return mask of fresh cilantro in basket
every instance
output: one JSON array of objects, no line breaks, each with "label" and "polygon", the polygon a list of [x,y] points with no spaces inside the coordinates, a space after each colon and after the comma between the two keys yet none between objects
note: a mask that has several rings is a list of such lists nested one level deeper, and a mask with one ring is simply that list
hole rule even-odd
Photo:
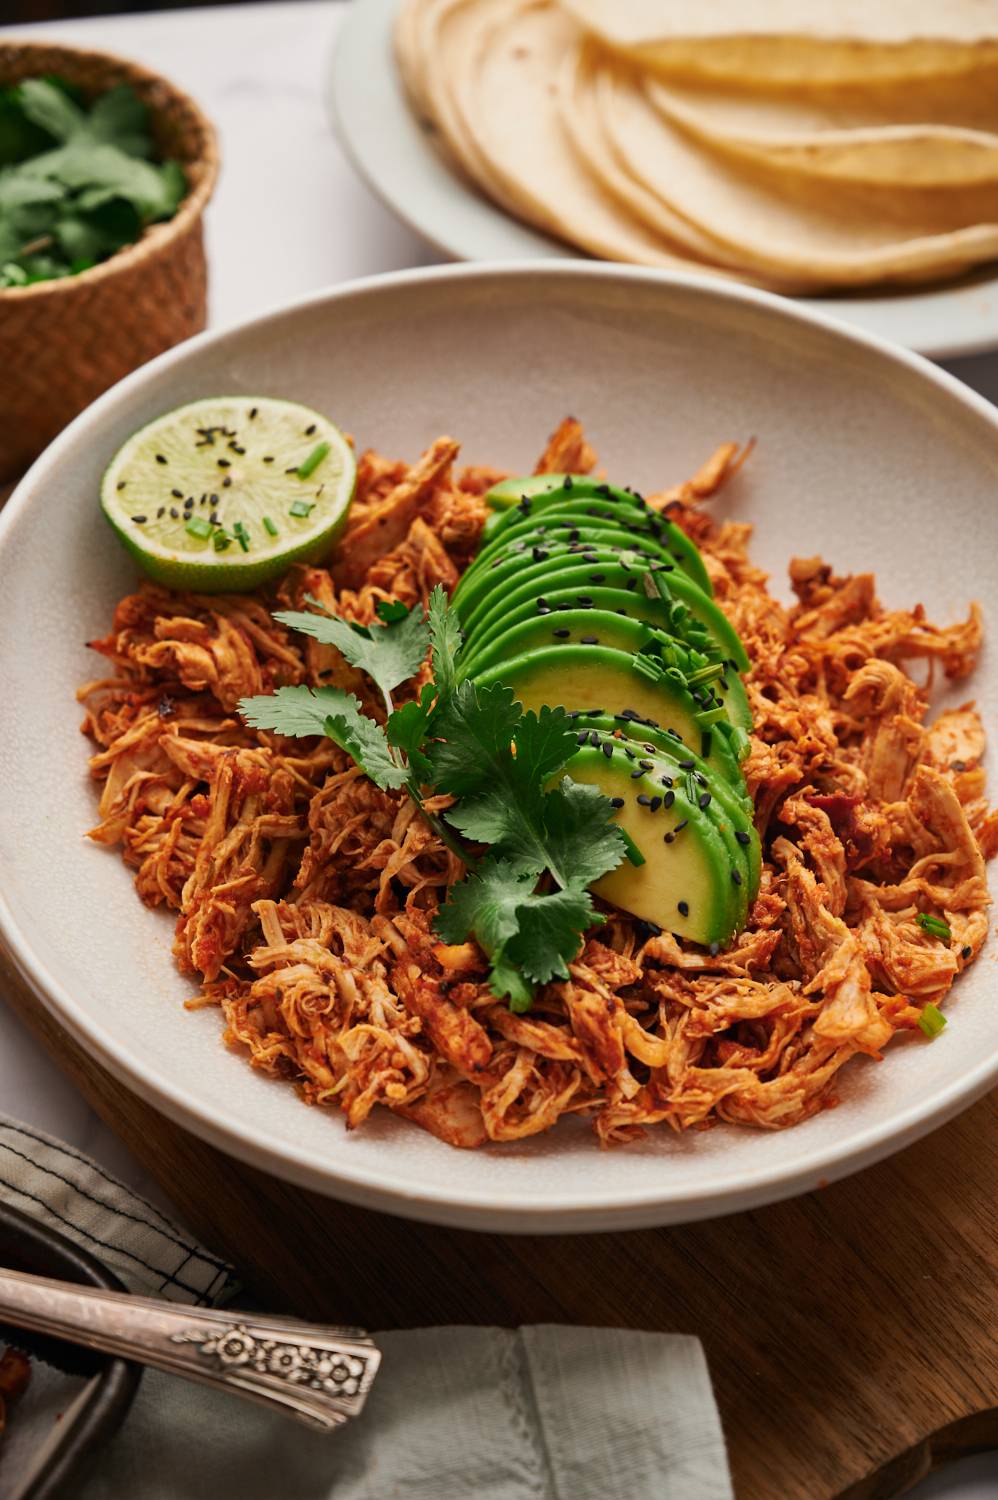
[{"label": "fresh cilantro in basket", "polygon": [[58,78],[32,78],[0,91],[0,289],[77,274],[139,239],[147,224],[172,217],[186,192],[186,179],[178,162],[155,162],[146,109],[129,85],[119,85],[88,106],[74,88]]},{"label": "fresh cilantro in basket", "polygon": [[[288,736],[328,735],[383,789],[405,788],[441,838],[465,863],[469,875],[453,886],[435,921],[438,934],[449,944],[475,938],[490,959],[490,987],[516,1011],[530,1009],[534,985],[566,975],[586,930],[603,920],[594,908],[588,885],[618,865],[626,852],[624,838],[612,822],[611,802],[596,788],[558,776],[577,749],[577,737],[567,713],[561,708],[525,712],[502,684],[479,690],[470,680],[458,681],[456,663],[462,633],[439,585],[431,595],[427,616],[394,603],[379,607],[380,622],[364,628],[324,613],[280,612],[276,619],[338,649],[347,661],[369,677],[384,698],[388,718],[384,727],[363,712],[356,697],[337,688],[287,687],[241,701],[240,708],[248,724]],[[394,707],[392,692],[417,672],[430,650],[434,679],[423,687],[419,699]],[[456,800],[442,818],[425,808],[426,793],[449,793]]]}]

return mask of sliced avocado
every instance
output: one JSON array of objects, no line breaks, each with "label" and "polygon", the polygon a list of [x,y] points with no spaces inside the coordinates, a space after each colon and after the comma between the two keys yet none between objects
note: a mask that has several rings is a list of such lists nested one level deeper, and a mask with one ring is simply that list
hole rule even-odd
[{"label": "sliced avocado", "polygon": [[[581,595],[583,602],[578,608],[560,609],[546,604],[542,613],[536,611],[503,631],[466,644],[459,663],[463,676],[474,675],[526,651],[541,647],[570,644],[605,645],[636,653],[655,639],[670,647],[674,662],[686,673],[707,665],[709,658],[697,649],[653,627],[656,602],[642,594],[599,590],[625,602],[613,610],[598,609],[592,595]],[[742,681],[727,663],[725,672],[710,684],[710,692],[724,708],[731,722],[749,733],[753,721]],[[656,601],[659,617],[665,614],[661,600]],[[705,699],[700,707],[714,706]]]},{"label": "sliced avocado", "polygon": [[485,500],[496,511],[502,513],[522,501],[550,491],[565,489],[566,480],[576,483],[591,482],[590,476],[577,476],[564,473],[542,473],[519,477],[515,476],[499,482],[486,493]]},{"label": "sliced avocado", "polygon": [[481,687],[500,682],[509,687],[525,708],[537,710],[546,705],[596,714],[630,710],[656,728],[674,732],[684,745],[698,753],[709,750],[703,758],[710,772],[737,786],[742,780],[738,758],[727,735],[710,726],[709,743],[704,740],[703,712],[678,673],[653,679],[642,669],[645,659],[609,646],[569,645],[539,648],[510,658],[474,677]]},{"label": "sliced avocado", "polygon": [[544,497],[544,503],[536,502],[530,516],[522,516],[518,510],[506,515],[503,525],[495,530],[486,541],[472,565],[472,570],[486,564],[503,548],[524,541],[531,545],[543,546],[545,541],[564,540],[579,542],[594,540],[594,531],[619,530],[636,539],[632,545],[646,546],[656,542],[665,560],[674,562],[710,596],[713,589],[700,552],[695,543],[671,522],[649,509],[596,495],[561,498],[552,495]]},{"label": "sliced avocado", "polygon": [[649,758],[646,771],[615,751],[608,757],[601,748],[582,746],[565,768],[573,780],[597,785],[615,804],[616,818],[643,862],[635,865],[630,857],[592,886],[594,892],[627,912],[704,946],[727,943],[744,917],[743,889],[733,881],[731,855],[709,814],[689,799],[683,786],[675,787],[671,804],[667,809],[658,763]]},{"label": "sliced avocado", "polygon": [[678,565],[663,556],[657,545],[647,540],[643,546],[625,533],[614,530],[600,531],[598,541],[579,543],[554,542],[498,554],[480,569],[473,567],[463,575],[452,596],[452,604],[462,622],[471,626],[476,611],[501,597],[511,585],[519,583],[527,568],[557,558],[589,560],[601,552],[645,571],[679,572]]},{"label": "sliced avocado", "polygon": [[[455,595],[455,603],[467,643],[504,629],[535,610],[538,598],[560,603],[570,594],[591,593],[594,587],[605,587],[645,598],[645,575],[652,570],[646,559],[596,547],[583,556],[559,547],[551,557],[539,563],[523,558],[519,573],[515,569],[504,575],[503,586],[468,609]],[[737,633],[718,605],[677,569],[667,574],[670,590],[696,620],[703,624],[727,657],[742,671],[749,669],[748,657]]]},{"label": "sliced avocado", "polygon": [[665,776],[670,777],[672,789],[681,786],[698,801],[705,790],[712,794],[707,809],[713,809],[714,819],[733,856],[742,859],[746,901],[753,900],[758,890],[761,872],[761,846],[754,824],[754,808],[743,782],[735,785],[720,777],[711,775],[707,762],[666,734],[635,719],[630,714],[592,715],[573,713],[571,717],[580,737],[588,735],[589,743],[600,745],[609,735],[614,738],[615,752],[635,764],[649,757],[661,764],[663,775],[659,778],[666,786]]}]

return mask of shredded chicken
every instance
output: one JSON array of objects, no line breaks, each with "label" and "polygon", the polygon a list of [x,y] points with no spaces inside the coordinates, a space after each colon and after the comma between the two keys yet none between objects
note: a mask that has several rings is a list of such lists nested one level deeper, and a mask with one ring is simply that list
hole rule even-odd
[{"label": "shredded chicken", "polygon": [[[971,673],[983,638],[977,606],[955,625],[934,626],[922,610],[884,611],[871,574],[838,577],[819,557],[790,561],[795,606],[780,605],[748,556],[750,526],[715,522],[701,504],[736,473],[752,448],[725,443],[690,480],[649,497],[701,547],[720,604],[741,634],[753,665],[745,681],[756,725],[745,770],[765,855],[761,883],[744,932],[716,955],[613,910],[570,967],[569,979],[543,986],[529,1015],[515,1015],[488,990],[485,958],[473,942],[448,947],[434,936],[433,915],[463,868],[404,795],[380,791],[330,742],[289,740],[245,727],[235,710],[240,697],[299,682],[348,686],[376,716],[383,711],[364,680],[331,648],[289,634],[271,618],[274,596],[198,598],[146,584],[118,605],[109,635],[93,644],[113,673],[80,689],[101,801],[92,839],[120,848],[144,902],[176,912],[176,961],[203,984],[194,1004],[220,1007],[227,1040],[260,1069],[295,1083],[308,1103],[339,1108],[353,1129],[381,1105],[459,1148],[520,1139],[551,1128],[563,1113],[587,1115],[601,1144],[626,1143],[659,1122],[678,1130],[718,1123],[784,1128],[836,1103],[839,1072],[854,1057],[879,1058],[894,1035],[916,1031],[923,1005],[941,1002],[988,935],[986,861],[998,850],[998,817],[984,799],[984,729],[972,701],[930,717],[933,672],[957,681]],[[330,568],[292,567],[274,594],[283,604],[300,608],[307,593],[350,620],[369,624],[383,599],[424,604],[436,583],[451,590],[475,553],[487,511],[482,495],[505,474],[489,467],[455,469],[458,443],[441,436],[413,466],[364,452],[349,526]],[[567,417],[550,437],[536,472],[591,472],[597,461],[578,422]],[[920,913],[944,921],[949,941],[922,929]]]}]

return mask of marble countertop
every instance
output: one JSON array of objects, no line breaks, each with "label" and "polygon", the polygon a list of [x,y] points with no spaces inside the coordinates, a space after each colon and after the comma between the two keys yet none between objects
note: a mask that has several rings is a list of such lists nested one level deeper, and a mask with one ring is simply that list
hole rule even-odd
[{"label": "marble countertop", "polygon": [[[362,275],[436,262],[441,256],[395,219],[357,177],[332,134],[323,106],[323,74],[345,6],[335,0],[287,0],[275,3],[101,17],[0,30],[0,37],[43,35],[125,54],[171,77],[200,101],[219,129],[223,166],[220,183],[205,220],[211,273],[211,325],[233,323],[308,290]],[[96,1156],[107,1169],[161,1204],[164,1198],[123,1145],[105,1128],[11,1013],[0,1004],[0,1101],[4,1110]],[[976,1500],[998,1496],[998,1458],[986,1454],[934,1477],[912,1494],[913,1500]],[[998,402],[998,354],[949,363],[948,369]]]}]

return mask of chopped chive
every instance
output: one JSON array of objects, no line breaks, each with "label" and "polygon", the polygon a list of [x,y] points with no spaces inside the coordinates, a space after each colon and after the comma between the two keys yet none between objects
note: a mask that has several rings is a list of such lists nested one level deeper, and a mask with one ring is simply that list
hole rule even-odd
[{"label": "chopped chive", "polygon": [[928,934],[947,942],[951,939],[952,934],[949,925],[942,920],[924,913],[918,913],[916,917],[917,924]]},{"label": "chopped chive", "polygon": [[301,479],[306,479],[310,477],[329,453],[330,445],[328,441],[323,441],[314,448],[297,469],[297,476]]},{"label": "chopped chive", "polygon": [[946,1019],[934,1003],[930,1002],[924,1006],[918,1019],[918,1026],[927,1037],[934,1038],[940,1034],[947,1024]]},{"label": "chopped chive", "polygon": [[289,514],[293,517],[307,517],[314,506],[313,503],[302,500],[296,500],[290,507]]},{"label": "chopped chive", "polygon": [[192,536],[201,539],[205,539],[211,535],[211,523],[202,516],[190,516],[185,525],[185,531]]},{"label": "chopped chive", "polygon": [[223,530],[217,530],[213,536],[213,547],[216,552],[221,552],[227,549],[231,545],[232,537]]},{"label": "chopped chive", "polygon": [[278,528],[269,516],[263,516],[263,525],[268,534],[273,537],[278,535]]},{"label": "chopped chive", "polygon": [[627,858],[633,866],[640,867],[646,862],[645,857],[631,837],[624,829],[619,829],[625,844],[625,852]]}]

